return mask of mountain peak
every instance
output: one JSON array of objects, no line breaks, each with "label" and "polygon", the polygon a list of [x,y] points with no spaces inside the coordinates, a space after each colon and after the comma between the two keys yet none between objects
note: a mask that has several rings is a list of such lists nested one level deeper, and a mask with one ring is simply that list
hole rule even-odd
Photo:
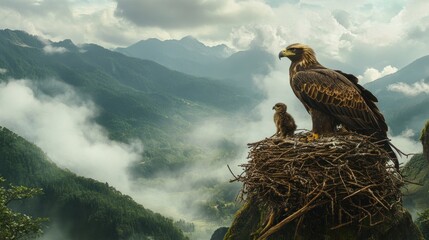
[{"label": "mountain peak", "polygon": [[66,45],[68,45],[75,46],[75,45],[72,41],[71,39],[66,39],[57,43],[60,43]]},{"label": "mountain peak", "polygon": [[182,46],[187,47],[196,48],[196,50],[203,51],[211,51],[209,52],[214,53],[218,52],[223,53],[218,57],[226,57],[230,56],[233,52],[233,50],[228,47],[224,44],[221,44],[213,46],[208,46],[194,37],[190,35],[188,35],[179,40],[178,43],[182,44]]},{"label": "mountain peak", "polygon": [[4,40],[6,40],[15,45],[23,47],[28,47],[41,48],[45,45],[36,37],[31,35],[24,31],[19,30],[3,29],[5,30],[0,30],[0,37]]},{"label": "mountain peak", "polygon": [[65,40],[51,44],[57,47],[62,47],[70,51],[77,51],[80,49],[69,39],[67,39]]},{"label": "mountain peak", "polygon": [[188,35],[184,37],[179,41],[188,41],[201,42],[199,41],[194,37],[190,35]]},{"label": "mountain peak", "polygon": [[198,45],[206,47],[207,46],[192,36],[188,35],[189,36],[186,36],[179,40],[179,42],[186,44]]}]

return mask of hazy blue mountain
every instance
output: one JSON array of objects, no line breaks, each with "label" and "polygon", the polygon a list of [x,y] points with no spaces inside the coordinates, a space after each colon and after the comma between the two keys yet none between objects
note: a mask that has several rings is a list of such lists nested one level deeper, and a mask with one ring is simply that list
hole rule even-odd
[{"label": "hazy blue mountain", "polygon": [[[252,107],[258,100],[246,90],[232,86],[228,83],[190,75],[171,70],[152,61],[139,59],[126,56],[120,53],[111,51],[94,44],[88,44],[78,47],[69,40],[54,42],[46,40],[44,44],[40,39],[21,31],[3,30],[0,33],[0,68],[8,70],[5,74],[0,76],[0,81],[5,81],[9,78],[19,79],[24,78],[30,80],[48,94],[55,95],[56,89],[48,84],[45,80],[53,78],[71,85],[85,98],[91,99],[100,109],[100,114],[96,121],[107,129],[111,138],[116,140],[127,141],[131,138],[141,138],[145,144],[145,160],[144,171],[147,177],[159,169],[175,169],[193,160],[189,153],[193,151],[193,147],[186,144],[181,140],[183,136],[196,122],[209,116],[227,115],[233,112],[244,111]],[[164,146],[170,146],[167,151]]]},{"label": "hazy blue mountain", "polygon": [[[184,172],[203,160],[207,162],[212,160],[219,165],[236,156],[239,147],[227,138],[220,144],[206,148],[187,141],[189,135],[196,125],[201,126],[203,120],[229,117],[236,113],[247,112],[257,104],[258,100],[253,93],[238,86],[233,86],[230,82],[198,77],[172,70],[152,61],[133,58],[117,52],[111,51],[94,44],[86,44],[77,46],[70,40],[55,42],[40,39],[21,31],[3,30],[0,33],[0,68],[5,69],[0,76],[0,83],[8,82],[12,79],[26,79],[44,94],[55,96],[62,93],[60,88],[51,81],[63,82],[71,86],[83,101],[89,100],[96,104],[98,116],[95,121],[105,128],[111,139],[126,142],[136,138],[142,140],[144,147],[142,162],[137,162],[128,168],[135,180],[148,185],[156,185],[163,181],[162,176],[177,176],[181,179]],[[231,212],[234,207],[230,204],[235,198],[237,188],[212,177],[201,183],[192,183],[192,194],[207,194],[208,201],[189,202],[190,206],[203,215],[201,218],[211,218],[217,221]]]},{"label": "hazy blue mountain", "polygon": [[162,40],[152,38],[147,40],[140,41],[128,47],[115,49],[119,52],[126,54],[126,55],[142,59],[152,60],[172,69],[184,72],[189,74],[205,76],[203,73],[206,68],[201,69],[201,67],[220,62],[221,61],[232,53],[231,49],[224,45],[220,45],[212,47],[206,46],[194,38],[189,36],[179,40],[172,40],[160,41]]},{"label": "hazy blue mountain", "polygon": [[231,82],[237,84],[252,86],[252,76],[258,74],[266,74],[275,60],[275,54],[269,53],[261,49],[252,49],[235,53],[225,45],[220,45],[212,47],[207,46],[192,37],[186,37],[180,40],[170,40],[162,41],[155,39],[142,40],[126,48],[118,48],[116,50],[130,56],[142,59],[152,60],[157,62],[172,69],[194,75],[219,79],[226,79]]},{"label": "hazy blue mountain", "polygon": [[11,184],[43,188],[44,194],[38,196],[33,199],[19,203],[12,207],[31,215],[48,217],[49,221],[43,230],[49,233],[55,226],[58,235],[55,239],[73,239],[86,240],[103,239],[107,240],[132,239],[155,239],[174,240],[187,239],[180,230],[175,227],[172,220],[146,209],[135,202],[128,196],[122,194],[105,183],[101,183],[91,179],[80,177],[68,171],[60,169],[51,161],[41,149],[6,128],[0,127],[0,176],[4,177]]},{"label": "hazy blue mountain", "polygon": [[227,57],[232,54],[233,50],[224,45],[219,45],[211,47],[207,46],[190,36],[182,38],[181,40],[168,40],[162,41],[155,38],[151,38],[146,40],[142,40],[126,48],[117,48],[116,50],[130,56],[140,58],[145,55],[144,59],[159,61],[165,61],[170,60],[172,65],[178,60],[186,60],[192,63],[199,63],[198,60],[205,64],[214,62]]},{"label": "hazy blue mountain", "polygon": [[407,128],[419,133],[421,128],[429,118],[429,93],[422,93],[415,95],[407,95],[403,93],[389,90],[389,86],[393,84],[404,83],[418,90],[418,83],[423,81],[425,84],[429,85],[429,55],[416,60],[393,74],[381,78],[365,85],[365,87],[372,91],[379,98],[379,106],[384,114],[389,126],[391,127],[390,131],[395,135],[400,133]]}]

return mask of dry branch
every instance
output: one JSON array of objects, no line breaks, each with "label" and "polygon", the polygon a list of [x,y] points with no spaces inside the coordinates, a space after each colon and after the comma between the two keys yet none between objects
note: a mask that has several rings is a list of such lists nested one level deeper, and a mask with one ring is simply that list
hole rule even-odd
[{"label": "dry branch", "polygon": [[400,188],[404,182],[403,178],[394,167],[388,153],[377,145],[370,137],[351,133],[332,136],[326,136],[318,140],[311,142],[306,141],[306,133],[301,133],[285,139],[268,138],[258,142],[249,144],[250,150],[248,163],[241,165],[245,171],[233,180],[243,182],[242,199],[248,198],[254,200],[258,205],[276,213],[278,220],[276,225],[261,233],[260,239],[264,239],[275,232],[281,227],[305,214],[316,207],[323,210],[324,215],[331,219],[329,225],[334,229],[353,223],[373,225],[383,222],[390,210],[401,205],[401,196]]}]

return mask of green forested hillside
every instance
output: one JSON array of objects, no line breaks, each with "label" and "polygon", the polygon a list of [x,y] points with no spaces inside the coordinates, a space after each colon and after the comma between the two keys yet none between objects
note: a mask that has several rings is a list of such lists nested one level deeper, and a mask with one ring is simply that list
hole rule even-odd
[{"label": "green forested hillside", "polygon": [[60,169],[46,157],[42,150],[11,131],[2,127],[0,131],[0,175],[15,185],[22,185],[43,188],[44,194],[32,200],[27,200],[13,207],[23,210],[32,215],[49,217],[51,227],[53,223],[61,228],[66,238],[83,240],[106,239],[156,239],[175,240],[186,239],[180,230],[174,227],[172,220],[166,218],[147,209],[133,201],[130,197],[122,194],[106,184],[101,183],[94,180],[77,176],[71,172]]},{"label": "green forested hillside", "polygon": [[428,161],[424,158],[423,154],[417,154],[410,159],[405,166],[403,170],[404,177],[408,180],[412,182],[418,184],[409,184],[405,187],[403,191],[404,195],[404,206],[410,209],[416,209],[418,212],[429,207],[429,200],[428,196],[429,188],[429,168]]},{"label": "green forested hillside", "polygon": [[[139,191],[146,189],[159,189],[166,192],[171,186],[181,197],[179,204],[187,203],[193,216],[198,216],[197,220],[188,216],[182,216],[188,221],[223,221],[236,208],[229,202],[234,201],[237,187],[225,183],[229,179],[221,179],[213,175],[186,176],[190,169],[194,172],[197,163],[201,169],[211,168],[213,164],[218,168],[225,167],[228,160],[236,156],[239,147],[229,139],[207,146],[195,141],[188,141],[196,126],[204,126],[205,120],[216,118],[227,118],[238,113],[248,113],[258,101],[258,97],[243,88],[234,87],[233,83],[192,76],[171,70],[151,61],[132,58],[103,48],[94,44],[89,44],[76,46],[69,39],[59,42],[43,41],[22,31],[0,30],[0,84],[17,79],[25,79],[31,84],[33,93],[55,97],[64,93],[63,83],[70,85],[81,101],[93,103],[97,107],[96,121],[107,132],[110,139],[127,143],[136,139],[140,140],[145,147],[140,160],[128,168],[132,174],[130,179]],[[65,185],[61,183],[47,181],[46,184],[53,187]],[[34,176],[29,174],[26,182],[31,182]],[[85,202],[96,195],[84,196]],[[165,185],[169,181],[174,181],[173,186]],[[81,218],[70,214],[69,219]],[[186,185],[181,191],[177,186]],[[73,189],[63,189],[65,193]],[[158,212],[163,208],[158,206]],[[165,175],[169,178],[166,182]]]},{"label": "green forested hillside", "polygon": [[52,48],[63,49],[63,53],[52,54],[43,50],[47,45],[34,36],[21,31],[3,30],[0,33],[0,68],[8,70],[5,74],[0,77],[0,81],[6,81],[10,78],[18,79],[22,78],[29,79],[47,94],[55,94],[56,88],[50,86],[46,80],[53,79],[64,82],[72,86],[85,98],[89,98],[97,105],[100,113],[96,121],[106,128],[112,139],[126,142],[132,138],[142,139],[145,146],[145,165],[137,165],[133,170],[139,175],[143,174],[147,177],[157,171],[181,167],[192,161],[192,152],[196,152],[195,148],[182,142],[184,133],[188,132],[191,127],[200,120],[212,116],[227,115],[233,112],[248,110],[257,100],[247,92],[222,82],[196,77],[170,70],[154,62],[128,57],[119,53],[110,51],[94,44],[83,45],[78,47],[68,40],[56,43],[47,41]]},{"label": "green forested hillside", "polygon": [[424,236],[427,240],[429,237],[429,168],[428,159],[426,159],[422,153],[417,155],[413,156],[410,160],[405,166],[403,170],[403,174],[406,179],[411,182],[405,186],[403,190],[404,196],[403,198],[404,206],[415,214],[415,218],[416,222]]}]

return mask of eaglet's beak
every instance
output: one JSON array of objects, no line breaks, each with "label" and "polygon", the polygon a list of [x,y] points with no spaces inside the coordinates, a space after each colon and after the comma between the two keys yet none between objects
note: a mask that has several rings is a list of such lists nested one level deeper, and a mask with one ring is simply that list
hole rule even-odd
[{"label": "eaglet's beak", "polygon": [[282,57],[287,57],[295,55],[296,54],[291,51],[287,49],[283,49],[285,50],[280,51],[278,56],[280,60]]}]

